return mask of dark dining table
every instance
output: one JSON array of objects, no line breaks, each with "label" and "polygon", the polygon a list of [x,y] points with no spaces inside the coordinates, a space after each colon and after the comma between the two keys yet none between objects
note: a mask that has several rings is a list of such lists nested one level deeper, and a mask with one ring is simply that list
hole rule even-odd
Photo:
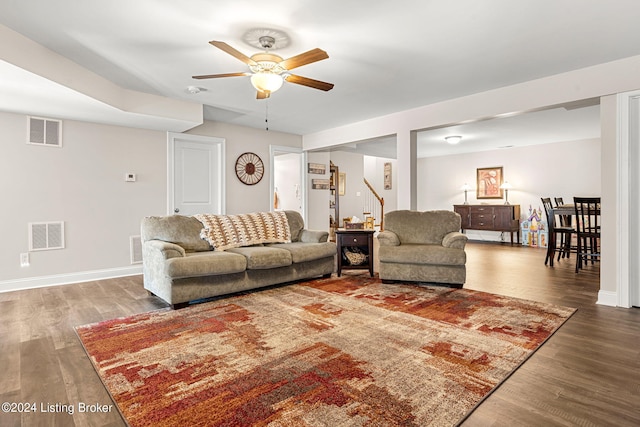
[{"label": "dark dining table", "polygon": [[554,230],[556,226],[556,216],[566,216],[572,218],[576,215],[575,206],[574,204],[565,204],[549,209],[548,218],[549,222],[548,226],[549,230],[548,231],[549,235],[548,238],[547,255],[546,255],[549,260],[551,268],[553,267],[554,261],[554,249],[556,246],[556,234]]}]

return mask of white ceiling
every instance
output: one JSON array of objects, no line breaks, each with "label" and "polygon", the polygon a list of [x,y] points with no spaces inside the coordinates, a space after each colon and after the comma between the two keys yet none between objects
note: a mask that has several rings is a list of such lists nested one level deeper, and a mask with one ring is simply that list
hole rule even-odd
[{"label": "white ceiling", "polygon": [[[134,0],[55,0],[0,0],[0,23],[125,89],[204,104],[205,118],[263,129],[268,104],[269,129],[303,135],[437,102],[640,54],[640,3],[636,0],[587,1],[583,0],[460,0],[377,2],[358,0],[281,0],[273,2],[250,0]],[[422,155],[442,155],[443,137],[455,132],[465,136],[455,152],[512,144],[515,135],[522,135],[524,125],[543,131],[534,138],[536,142],[583,139],[599,136],[598,106],[579,109],[560,109],[424,132],[419,139]],[[267,101],[257,99],[247,76],[193,81],[192,75],[246,71],[245,64],[208,44],[209,40],[222,40],[250,56],[258,50],[242,40],[246,31],[258,28],[271,28],[288,34],[290,45],[275,52],[286,58],[316,47],[326,50],[331,58],[296,69],[296,74],[336,84],[329,93],[287,83]],[[0,111],[28,111],[28,99],[38,100],[40,110],[46,104],[51,116],[64,118],[96,102],[57,85],[54,99],[43,104],[37,73],[22,73],[6,62],[0,62]],[[194,85],[204,90],[192,95],[185,88]],[[18,86],[24,95],[18,103],[15,93]],[[52,82],[44,82],[46,91],[51,90]]]}]

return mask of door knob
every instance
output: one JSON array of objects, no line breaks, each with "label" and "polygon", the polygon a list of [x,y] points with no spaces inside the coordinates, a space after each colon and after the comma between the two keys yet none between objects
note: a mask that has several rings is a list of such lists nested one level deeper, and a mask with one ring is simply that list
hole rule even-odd
[{"label": "door knob", "polygon": [[179,211],[179,208],[175,208],[174,211],[174,213],[179,213],[180,209]]}]

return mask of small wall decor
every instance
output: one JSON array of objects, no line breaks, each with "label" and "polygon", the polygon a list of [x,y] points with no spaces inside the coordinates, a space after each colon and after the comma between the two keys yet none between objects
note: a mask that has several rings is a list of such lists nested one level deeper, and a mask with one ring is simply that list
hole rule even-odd
[{"label": "small wall decor", "polygon": [[315,163],[308,163],[308,173],[311,174],[317,174],[324,175],[326,172],[326,166],[325,164]]},{"label": "small wall decor", "polygon": [[312,189],[319,189],[326,190],[330,189],[330,180],[328,179],[312,179]]},{"label": "small wall decor", "polygon": [[346,185],[346,173],[344,172],[340,172],[338,182],[339,196],[343,196],[345,195]]},{"label": "small wall decor", "polygon": [[264,165],[261,159],[256,153],[247,152],[240,155],[236,161],[235,170],[237,176],[240,181],[247,185],[255,185],[262,179],[264,172]]},{"label": "small wall decor", "polygon": [[504,189],[501,187],[503,183],[503,166],[497,167],[477,168],[477,199],[499,199],[503,198]]},{"label": "small wall decor", "polygon": [[392,164],[391,162],[388,162],[384,163],[384,189],[387,190],[391,190],[392,188]]}]

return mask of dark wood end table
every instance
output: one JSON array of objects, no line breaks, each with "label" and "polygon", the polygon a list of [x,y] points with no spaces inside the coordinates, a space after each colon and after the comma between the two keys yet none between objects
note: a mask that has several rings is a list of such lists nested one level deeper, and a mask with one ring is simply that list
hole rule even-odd
[{"label": "dark wood end table", "polygon": [[[343,269],[368,269],[372,278],[374,275],[373,269],[374,261],[374,255],[373,236],[376,230],[364,229],[336,229],[337,261],[337,275],[340,276]],[[361,264],[353,265],[343,258],[343,251],[350,248],[355,248],[367,256],[367,260]]]}]

